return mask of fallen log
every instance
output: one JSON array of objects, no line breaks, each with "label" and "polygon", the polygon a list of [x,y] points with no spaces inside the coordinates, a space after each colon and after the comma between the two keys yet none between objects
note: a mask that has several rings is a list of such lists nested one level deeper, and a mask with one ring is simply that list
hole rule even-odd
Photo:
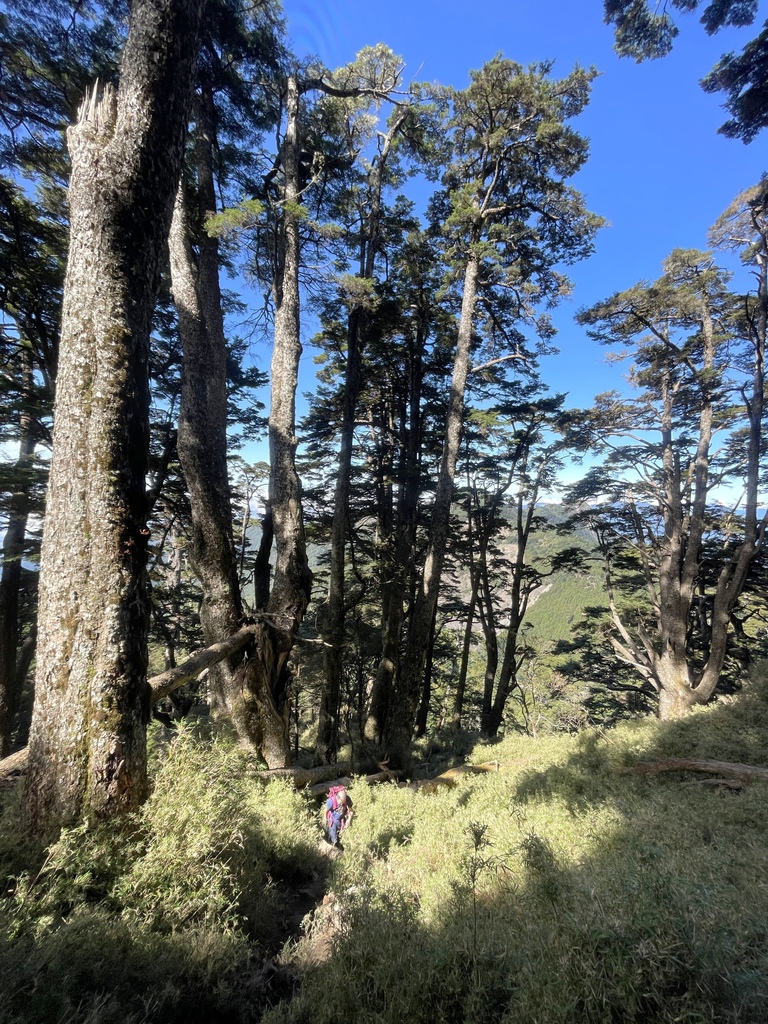
[{"label": "fallen log", "polygon": [[687,771],[692,771],[718,775],[742,782],[757,780],[768,781],[768,768],[746,764],[703,759],[665,758],[654,761],[642,761],[630,766],[619,769],[620,774],[628,774],[651,775],[664,772]]},{"label": "fallen log", "polygon": [[408,772],[404,769],[396,770],[382,769],[381,771],[365,776],[363,779],[366,783],[371,784],[388,781],[395,781],[403,778]]},{"label": "fallen log", "polygon": [[335,780],[339,772],[346,773],[351,770],[351,762],[343,762],[338,764],[316,766],[312,768],[288,767],[257,771],[253,773],[254,777],[266,781],[273,779],[288,778],[293,780],[296,789],[303,789],[309,786],[314,788],[315,784],[325,785],[346,784]]},{"label": "fallen log", "polygon": [[321,797],[328,793],[333,786],[341,786],[348,788],[352,783],[353,779],[349,776],[342,776],[329,781],[316,784],[309,788],[310,795],[317,797]]},{"label": "fallen log", "polygon": [[[198,676],[202,671],[235,654],[247,645],[255,634],[256,627],[250,623],[225,640],[197,652],[180,665],[147,680],[151,690],[151,702],[155,703],[167,695]],[[27,765],[27,747],[22,749],[0,761],[0,786],[24,773]]]},{"label": "fallen log", "polygon": [[176,689],[195,678],[204,670],[237,653],[248,644],[255,634],[256,627],[250,624],[243,627],[236,633],[226,639],[193,654],[187,661],[148,680],[152,693],[151,699],[153,703],[158,701]]},{"label": "fallen log", "polygon": [[738,779],[730,778],[706,778],[702,779],[696,779],[681,783],[682,786],[689,787],[714,787],[718,789],[730,789],[736,791],[740,791],[744,788],[744,783]]},{"label": "fallen log", "polygon": [[1,760],[0,761],[0,789],[12,782],[26,771],[28,756],[28,748],[25,747]]},{"label": "fallen log", "polygon": [[459,765],[452,768],[431,779],[417,780],[409,784],[413,788],[425,793],[433,792],[442,786],[454,787],[461,776],[471,774],[480,774],[488,772],[500,772],[500,765],[498,761],[483,763],[476,765]]},{"label": "fallen log", "polygon": [[361,781],[371,785],[381,782],[394,781],[402,778],[407,774],[406,770],[396,770],[382,769],[381,771],[354,779],[347,776],[339,777],[327,782],[322,782],[312,786],[309,790],[310,794],[316,797],[320,797],[326,794],[334,786],[340,786],[349,787],[353,781]]}]

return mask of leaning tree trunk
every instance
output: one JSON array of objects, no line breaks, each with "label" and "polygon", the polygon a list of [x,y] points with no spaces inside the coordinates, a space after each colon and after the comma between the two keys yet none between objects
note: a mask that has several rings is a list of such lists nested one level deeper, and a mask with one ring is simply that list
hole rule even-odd
[{"label": "leaning tree trunk", "polygon": [[[180,181],[169,240],[173,296],[177,308],[182,349],[182,384],[178,434],[178,454],[190,498],[191,526],[190,561],[202,587],[201,623],[206,645],[218,643],[237,631],[242,616],[227,460],[226,344],[218,272],[218,245],[201,230],[197,266],[190,242],[184,181]],[[196,144],[201,219],[216,210],[212,162],[211,98],[205,92],[199,103]],[[233,662],[221,662],[209,674],[212,707],[230,713],[243,739],[249,738],[241,720],[242,655]]]},{"label": "leaning tree trunk", "polygon": [[52,457],[42,553],[35,704],[30,740],[26,798],[27,822],[32,830],[45,834],[84,815],[105,817],[135,808],[146,796],[146,728],[151,697],[147,681],[146,498],[145,481],[148,457],[148,347],[160,258],[166,242],[182,158],[203,0],[134,0],[117,97],[109,87],[99,99],[96,91],[83,103],[78,121],[67,133],[73,168],[69,192],[71,233],[64,297]]},{"label": "leaning tree trunk", "polygon": [[407,641],[406,652],[395,686],[395,693],[387,723],[385,743],[393,768],[401,767],[407,763],[412,732],[433,625],[443,564],[448,540],[455,471],[458,456],[464,407],[464,395],[469,367],[471,338],[480,269],[479,257],[472,255],[468,261],[465,272],[462,306],[446,421],[445,436],[433,507],[430,532],[421,584],[417,595]]},{"label": "leaning tree trunk", "polygon": [[249,714],[260,750],[269,768],[288,766],[291,756],[289,739],[291,667],[289,661],[295,638],[310,599],[312,575],[307,560],[302,513],[300,483],[296,468],[295,401],[301,352],[299,282],[300,239],[299,234],[299,151],[298,126],[299,93],[296,79],[292,75],[287,82],[287,126],[282,155],[285,180],[282,251],[274,288],[275,304],[274,343],[271,370],[271,397],[269,423],[270,474],[269,495],[269,520],[274,539],[275,553],[274,573],[266,608],[258,616],[255,653],[247,664],[244,714]]}]

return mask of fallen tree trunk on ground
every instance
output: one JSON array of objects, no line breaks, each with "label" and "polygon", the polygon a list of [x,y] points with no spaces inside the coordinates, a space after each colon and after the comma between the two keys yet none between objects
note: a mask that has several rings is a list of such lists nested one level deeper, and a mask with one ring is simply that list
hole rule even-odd
[{"label": "fallen tree trunk on ground", "polygon": [[344,780],[340,781],[336,778],[339,772],[346,773],[351,770],[351,762],[342,762],[335,764],[327,764],[307,769],[299,767],[289,767],[258,771],[254,773],[256,778],[265,781],[284,778],[293,780],[296,789],[303,789],[316,784],[324,784],[329,787],[336,784],[346,784]]},{"label": "fallen tree trunk on ground", "polygon": [[353,781],[352,776],[342,776],[329,781],[316,784],[309,789],[310,796],[321,797],[327,794],[334,786],[342,786],[346,788],[350,787]]},{"label": "fallen tree trunk on ground", "polygon": [[651,775],[664,772],[685,771],[692,771],[720,775],[730,779],[745,782],[756,780],[768,781],[768,768],[740,763],[725,762],[714,760],[675,758],[667,758],[649,762],[639,762],[632,766],[619,769],[621,774],[628,774]]},{"label": "fallen tree trunk on ground", "polygon": [[11,782],[26,770],[28,752],[26,747],[0,760],[0,790],[6,784]]},{"label": "fallen tree trunk on ground", "polygon": [[434,778],[413,781],[409,785],[420,792],[427,793],[432,792],[441,787],[446,786],[450,788],[454,787],[461,776],[501,771],[499,761],[475,765],[459,765],[449,769]]},{"label": "fallen tree trunk on ground", "polygon": [[311,795],[318,797],[325,795],[333,786],[342,786],[347,787],[351,785],[353,781],[361,781],[371,785],[381,782],[394,781],[400,779],[406,774],[406,770],[394,770],[384,769],[380,771],[366,776],[360,776],[355,779],[346,776],[336,778],[330,781],[319,783],[311,787],[309,791]]}]

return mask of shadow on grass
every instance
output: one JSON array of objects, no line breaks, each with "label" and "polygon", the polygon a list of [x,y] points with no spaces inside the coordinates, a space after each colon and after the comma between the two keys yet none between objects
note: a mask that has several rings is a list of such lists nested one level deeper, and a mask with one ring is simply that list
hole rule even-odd
[{"label": "shadow on grass", "polygon": [[[768,681],[751,683],[736,698],[728,698],[683,719],[665,722],[653,722],[644,718],[615,731],[588,730],[576,736],[576,749],[564,762],[524,773],[515,787],[515,799],[523,803],[546,796],[559,796],[575,812],[611,800],[617,788],[624,790],[631,785],[632,769],[639,764],[673,758],[745,763],[758,767],[768,767]],[[681,781],[702,782],[702,774],[677,770],[659,775],[656,784],[678,787]],[[648,785],[646,780],[635,778],[636,785]]]},{"label": "shadow on grass", "polygon": [[[521,775],[477,775],[455,790],[455,807],[441,795],[446,830],[463,823],[439,854],[425,844],[436,840],[414,812],[414,824],[388,825],[384,814],[371,844],[357,857],[353,844],[333,866],[312,857],[272,861],[270,879],[246,895],[248,921],[238,921],[238,912],[154,931],[107,904],[84,906],[58,922],[0,912],[0,1024],[219,1024],[640,1024],[765,1024],[768,1014],[768,812],[762,783],[733,794],[684,785],[681,775],[639,779],[616,771],[638,761],[674,756],[767,763],[768,703],[764,686],[680,723],[651,723],[610,734],[584,733],[559,763]],[[290,944],[279,961],[272,955],[284,939],[299,936],[298,916],[321,901],[327,868],[337,895],[332,939],[322,963],[292,956]],[[447,876],[438,905],[426,899],[426,887],[444,869]],[[484,817],[470,828],[466,806]],[[289,890],[307,902],[289,908]],[[485,825],[496,845],[484,844]],[[171,880],[183,888],[192,878]],[[478,798],[467,804],[469,786]],[[510,806],[524,812],[510,819]]]},{"label": "shadow on grass", "polygon": [[[671,756],[768,763],[768,704],[765,686],[756,686],[738,697],[681,722],[647,724],[612,735],[586,733],[563,762],[518,776],[471,779],[490,831],[501,839],[493,848],[471,839],[485,833],[475,824],[456,839],[462,847],[447,897],[438,905],[422,903],[423,890],[410,882],[407,865],[437,861],[433,851],[414,846],[409,856],[374,878],[361,875],[339,895],[341,909],[329,960],[300,970],[301,989],[266,1014],[265,1024],[335,1024],[373,1021],[384,1024],[756,1024],[768,1021],[768,811],[764,782],[738,793],[714,791],[680,775],[641,778],[616,771],[639,761]],[[509,806],[523,806],[520,814],[510,822]]]}]

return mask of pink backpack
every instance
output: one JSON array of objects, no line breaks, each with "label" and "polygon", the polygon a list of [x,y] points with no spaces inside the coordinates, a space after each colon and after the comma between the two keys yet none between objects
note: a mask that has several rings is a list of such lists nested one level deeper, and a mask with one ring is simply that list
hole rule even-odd
[{"label": "pink backpack", "polygon": [[331,799],[333,801],[331,809],[326,806],[325,813],[326,819],[326,823],[330,828],[332,813],[339,807],[338,794],[345,791],[346,787],[341,785],[339,786],[334,786],[329,789],[327,799]]}]

